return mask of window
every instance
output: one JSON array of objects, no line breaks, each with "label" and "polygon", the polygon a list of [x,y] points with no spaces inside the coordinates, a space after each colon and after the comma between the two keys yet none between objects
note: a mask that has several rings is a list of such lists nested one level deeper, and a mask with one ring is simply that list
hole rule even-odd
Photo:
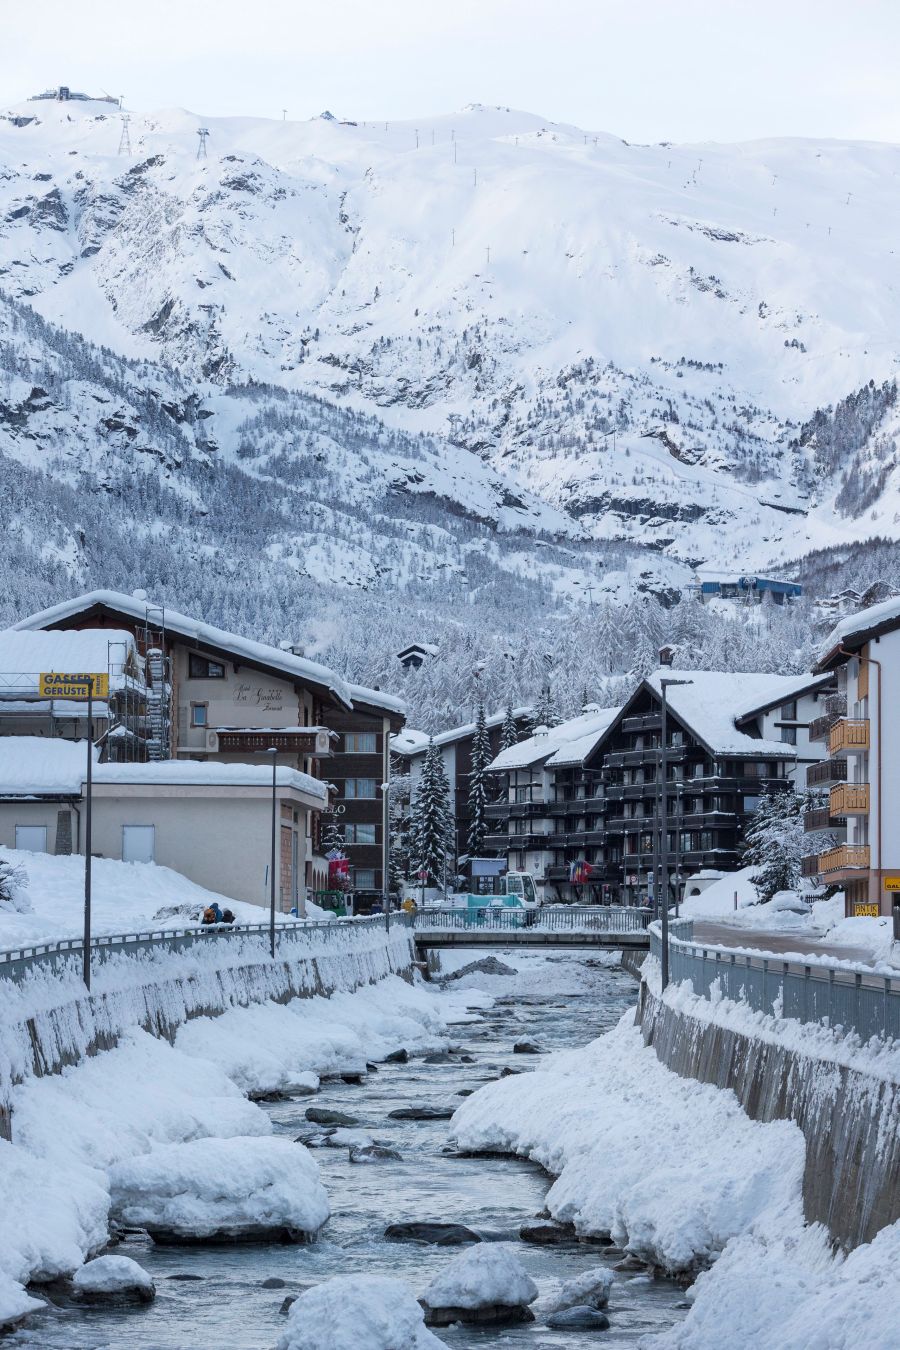
[{"label": "window", "polygon": [[40,853],[47,853],[47,826],[25,826],[15,825],[15,849],[19,850]]},{"label": "window", "polygon": [[376,823],[356,823],[348,822],[344,827],[345,842],[349,844],[376,844]]},{"label": "window", "polygon": [[362,890],[375,890],[375,873],[374,869],[365,869],[355,868],[353,871],[353,885],[355,889]]},{"label": "window", "polygon": [[787,720],[797,720],[797,701],[793,700],[781,706],[781,717]]},{"label": "window", "polygon": [[360,733],[346,733],[343,739],[345,753],[377,753],[377,736],[375,732],[362,732]]},{"label": "window", "polygon": [[782,726],[780,730],[780,738],[783,743],[793,745],[797,744],[797,727],[788,727]]},{"label": "window", "polygon": [[155,861],[155,826],[149,825],[123,825],[122,830],[122,862],[151,863]]},{"label": "window", "polygon": [[759,795],[744,795],[743,800],[743,811],[748,814],[758,809],[761,799]]},{"label": "window", "polygon": [[191,726],[196,727],[206,727],[208,723],[208,705],[205,703],[191,703]]},{"label": "window", "polygon": [[376,799],[377,784],[375,779],[367,778],[350,778],[345,780],[344,795],[346,800],[371,799]]},{"label": "window", "polygon": [[205,657],[195,653],[189,653],[189,678],[196,679],[223,679],[225,675],[225,667],[222,663],[210,660]]}]

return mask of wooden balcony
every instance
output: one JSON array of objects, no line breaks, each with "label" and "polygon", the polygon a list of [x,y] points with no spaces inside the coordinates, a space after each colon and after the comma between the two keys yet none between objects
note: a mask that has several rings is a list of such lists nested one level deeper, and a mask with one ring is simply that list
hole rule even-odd
[{"label": "wooden balcony", "polygon": [[870,865],[870,849],[868,845],[842,845],[818,856],[818,871],[833,881],[835,873],[852,873],[868,869]]},{"label": "wooden balcony", "polygon": [[828,742],[830,756],[862,753],[868,750],[870,743],[869,719],[860,719],[840,718],[830,730]]},{"label": "wooden balcony", "polygon": [[819,874],[819,859],[817,855],[802,858],[801,863],[801,873],[804,878],[816,878]]},{"label": "wooden balcony", "polygon": [[842,819],[838,819],[829,807],[820,807],[804,812],[804,830],[808,833],[827,830],[838,830],[845,834],[845,823]]},{"label": "wooden balcony", "polygon": [[843,817],[855,815],[865,815],[869,813],[870,805],[870,789],[868,783],[843,783],[832,787],[829,800],[829,809],[832,816]]},{"label": "wooden balcony", "polygon": [[811,788],[823,788],[845,781],[847,777],[847,762],[845,757],[826,760],[810,765],[807,770],[807,785]]}]

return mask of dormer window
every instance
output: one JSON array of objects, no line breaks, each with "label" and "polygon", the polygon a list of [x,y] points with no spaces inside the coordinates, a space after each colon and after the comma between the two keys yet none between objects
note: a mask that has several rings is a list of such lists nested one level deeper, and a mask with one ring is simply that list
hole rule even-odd
[{"label": "dormer window", "polygon": [[223,663],[211,660],[204,656],[191,652],[188,659],[188,673],[190,679],[225,679],[225,667]]}]

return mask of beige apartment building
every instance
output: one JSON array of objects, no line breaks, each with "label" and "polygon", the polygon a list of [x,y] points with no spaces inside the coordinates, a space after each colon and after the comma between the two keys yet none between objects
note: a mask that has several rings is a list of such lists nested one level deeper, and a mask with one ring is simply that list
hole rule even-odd
[{"label": "beige apartment building", "polygon": [[827,758],[807,771],[809,790],[822,794],[823,808],[843,836],[832,848],[810,855],[805,870],[827,884],[842,886],[846,895],[846,915],[888,915],[900,898],[900,653],[900,597],[896,597],[841,620],[824,643],[817,669],[836,672],[839,692],[829,711],[812,726],[811,733],[827,743]]}]

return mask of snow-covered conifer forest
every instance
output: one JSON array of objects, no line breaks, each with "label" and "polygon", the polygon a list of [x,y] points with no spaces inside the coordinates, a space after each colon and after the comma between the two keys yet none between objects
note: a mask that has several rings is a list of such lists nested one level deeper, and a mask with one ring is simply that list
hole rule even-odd
[{"label": "snow-covered conifer forest", "polygon": [[[131,116],[127,154],[119,109],[108,101],[36,99],[0,110],[0,623],[90,586],[141,588],[181,609],[265,640],[289,639],[354,677],[404,694],[414,723],[430,730],[472,714],[474,662],[484,660],[483,697],[492,708],[535,699],[549,662],[560,715],[615,701],[665,641],[678,644],[680,665],[801,670],[836,592],[900,585],[897,365],[900,299],[890,284],[900,185],[890,145],[788,140],[729,146],[637,145],[503,108],[476,107],[411,124],[202,118],[182,110]],[[689,590],[695,575],[724,570],[786,574],[805,582],[805,598],[789,607],[700,606]],[[413,640],[436,645],[440,658],[404,672],[394,653]],[[197,157],[199,125],[209,127],[207,157]]]}]

